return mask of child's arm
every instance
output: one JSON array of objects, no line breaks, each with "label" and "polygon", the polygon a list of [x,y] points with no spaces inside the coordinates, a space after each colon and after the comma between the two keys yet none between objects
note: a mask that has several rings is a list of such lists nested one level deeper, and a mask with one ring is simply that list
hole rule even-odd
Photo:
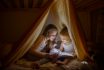
[{"label": "child's arm", "polygon": [[57,45],[58,44],[54,44],[49,48],[51,49],[56,47]]}]

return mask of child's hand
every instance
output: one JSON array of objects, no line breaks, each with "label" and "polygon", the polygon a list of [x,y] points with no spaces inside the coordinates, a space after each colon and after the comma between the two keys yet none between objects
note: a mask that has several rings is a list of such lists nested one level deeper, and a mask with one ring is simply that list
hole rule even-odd
[{"label": "child's hand", "polygon": [[57,46],[57,44],[54,44],[53,47]]},{"label": "child's hand", "polygon": [[51,47],[51,49],[56,47],[57,45],[58,44],[53,44]]}]

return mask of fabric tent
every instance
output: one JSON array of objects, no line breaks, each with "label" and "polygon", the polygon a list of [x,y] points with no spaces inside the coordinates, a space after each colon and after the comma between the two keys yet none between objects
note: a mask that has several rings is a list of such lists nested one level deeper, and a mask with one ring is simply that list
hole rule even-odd
[{"label": "fabric tent", "polygon": [[7,66],[13,63],[23,56],[31,47],[36,40],[40,34],[45,24],[45,22],[47,19],[49,13],[51,13],[51,14],[54,19],[55,22],[57,22],[52,25],[54,25],[60,29],[61,29],[63,24],[68,28],[69,36],[70,34],[73,43],[75,47],[74,46],[75,50],[76,54],[77,52],[77,57],[81,60],[82,60],[89,55],[86,52],[85,47],[85,43],[84,38],[82,38],[83,35],[81,33],[80,28],[79,30],[77,23],[78,25],[78,23],[75,11],[72,4],[71,0],[49,0],[48,4],[43,8],[43,13],[35,24],[34,26],[28,34],[20,44],[16,50],[9,56],[8,60],[6,60],[4,64],[6,64],[3,66]]}]

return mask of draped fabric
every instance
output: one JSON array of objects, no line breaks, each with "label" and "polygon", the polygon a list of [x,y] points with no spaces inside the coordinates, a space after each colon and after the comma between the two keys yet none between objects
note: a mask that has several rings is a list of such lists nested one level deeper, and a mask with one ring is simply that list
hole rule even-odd
[{"label": "draped fabric", "polygon": [[77,55],[77,57],[81,60],[82,60],[88,56],[88,54],[86,52],[85,47],[85,43],[83,38],[82,37],[81,31],[79,29],[77,23],[78,25],[78,22],[75,10],[74,9],[73,5],[71,1],[72,0],[57,0],[55,4],[54,5],[51,10],[55,17],[57,17],[58,20],[60,24],[63,24],[68,28],[69,34],[71,38],[74,45],[75,51]]},{"label": "draped fabric", "polygon": [[[83,35],[80,29],[78,24],[79,24],[77,16],[75,12],[75,10],[74,6],[72,6],[73,3],[71,1],[71,0],[68,2],[70,4],[66,4],[68,5],[68,10],[69,10],[68,14],[70,21],[69,19],[69,24],[67,25],[72,27],[70,27],[70,31],[72,34],[72,38],[74,39],[72,39],[75,46],[76,52],[77,50],[77,55],[80,60],[82,60],[87,57],[88,57],[88,55],[85,48],[86,47],[85,40],[83,37]],[[67,3],[67,1],[65,2]]]},{"label": "draped fabric", "polygon": [[47,4],[46,7],[44,7],[42,11],[43,11],[42,15],[40,17],[37,21],[37,23],[36,21],[34,26],[27,35],[24,39],[20,44],[16,50],[14,50],[16,51],[12,53],[8,59],[4,62],[4,66],[9,66],[10,65],[23,56],[31,47],[34,43],[41,32],[47,18],[49,13],[49,10],[51,6],[54,2],[54,0],[50,0],[52,1],[48,2],[48,6]]},{"label": "draped fabric", "polygon": [[16,53],[15,51],[14,53],[11,57],[10,60],[7,61],[6,64],[10,63],[8,64],[10,64],[14,62],[24,55],[30,48],[33,44],[39,35],[42,29],[48,14],[48,11],[47,14],[43,17],[45,18],[41,20],[41,25],[40,23],[34,31],[34,28],[32,29],[31,34],[28,38],[27,36],[28,39],[24,41],[26,42],[22,42],[22,44],[20,44],[20,46],[16,49]]},{"label": "draped fabric", "polygon": [[25,54],[31,47],[36,40],[39,35],[41,32],[47,18],[49,12],[49,10],[51,14],[54,19],[54,21],[57,22],[53,25],[56,25],[57,28],[59,24],[62,29],[62,24],[63,24],[68,28],[69,34],[75,47],[73,48],[75,48],[75,52],[76,52],[79,59],[83,60],[87,55],[87,54],[84,47],[85,47],[84,39],[82,39],[80,33],[81,33],[78,28],[77,23],[78,23],[75,13],[76,15],[74,8],[73,8],[71,0],[55,0],[53,1],[56,3],[52,4],[54,2],[52,2],[53,0],[48,0],[51,1],[50,5],[48,6],[47,7],[43,12],[44,12],[41,16],[36,23],[36,24],[26,37],[25,39],[24,37],[24,41],[20,44],[16,50],[10,57],[6,62],[5,65],[7,65],[11,64],[17,60]]}]

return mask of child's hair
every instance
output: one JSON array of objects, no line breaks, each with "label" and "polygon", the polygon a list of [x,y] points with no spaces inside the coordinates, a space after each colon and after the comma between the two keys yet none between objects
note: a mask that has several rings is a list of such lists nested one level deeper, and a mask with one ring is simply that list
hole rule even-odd
[{"label": "child's hair", "polygon": [[57,32],[57,29],[56,28],[52,28],[48,30],[47,33],[49,34],[50,33]]},{"label": "child's hair", "polygon": [[65,27],[61,30],[60,35],[67,37],[70,41],[70,35],[69,37],[68,29]]},{"label": "child's hair", "polygon": [[55,25],[49,24],[51,25],[48,25],[45,29],[43,33],[44,36],[46,36],[50,33],[54,32],[54,31],[58,32],[57,27],[53,26]]}]

